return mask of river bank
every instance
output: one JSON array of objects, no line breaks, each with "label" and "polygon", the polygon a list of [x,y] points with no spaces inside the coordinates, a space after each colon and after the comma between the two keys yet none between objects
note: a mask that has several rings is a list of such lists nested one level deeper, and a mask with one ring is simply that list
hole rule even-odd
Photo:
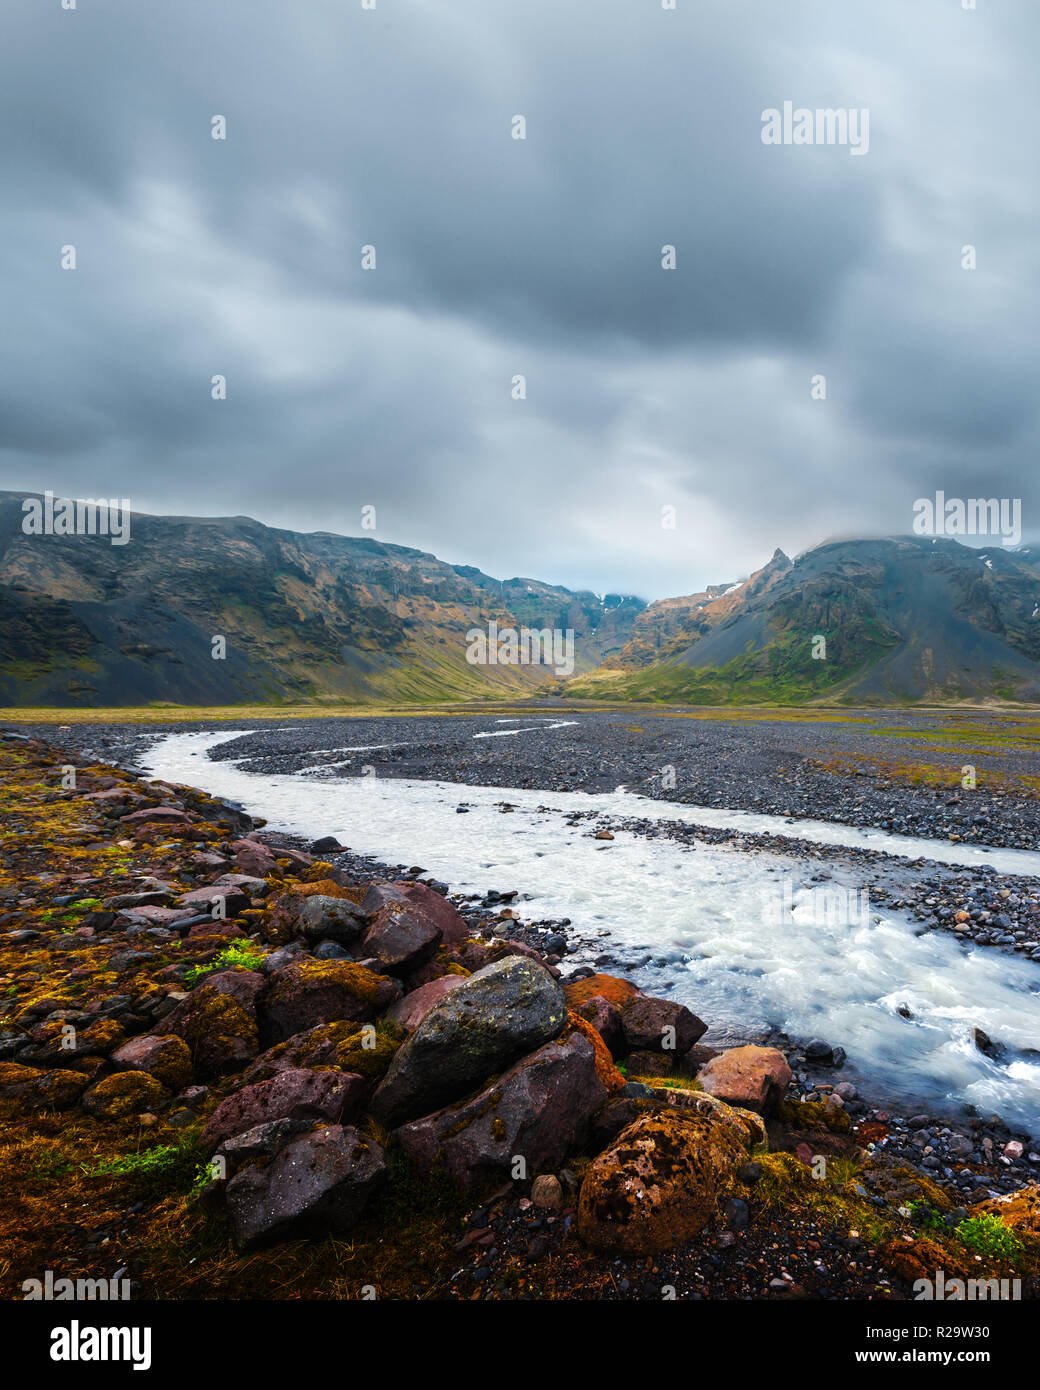
[{"label": "river bank", "polygon": [[[1030,1145],[978,1115],[953,1128],[928,1115],[864,1105],[834,1051],[765,1058],[711,1101],[707,1020],[594,965],[578,965],[566,924],[523,921],[521,890],[497,886],[450,906],[417,863],[400,867],[256,827],[248,812],[33,741],[2,740],[5,823],[0,954],[4,1179],[18,1190],[5,1233],[13,1279],[37,1277],[41,1267],[107,1279],[122,1269],[140,1296],[359,1296],[363,1284],[379,1284],[382,1297],[661,1298],[669,1287],[689,1298],[907,1298],[921,1269],[1018,1271],[1034,1293],[1031,1217],[1000,1198],[1036,1184]],[[512,1052],[481,1061],[482,1075],[460,1078],[439,1124],[438,1162],[424,1169],[426,1119],[381,1091],[424,1017],[470,980],[499,982],[500,967],[529,968],[553,1019],[530,1034],[528,1006],[504,1013],[524,1021]],[[616,1141],[634,1125],[660,1124],[689,1139],[691,1099],[706,1106],[698,1142],[729,1158],[684,1194],[703,1219],[677,1246],[612,1249],[581,1197],[626,1172]],[[342,1200],[323,1229],[281,1214],[247,1258],[251,1228],[223,1187],[228,1176],[251,1214],[264,1207],[263,1177],[288,1149],[332,1127],[385,1160],[345,1238]],[[289,1071],[295,1085],[334,1089],[335,1123],[308,1089],[303,1114],[278,1116],[264,1135],[229,1145],[258,1088]],[[338,1026],[347,1047],[338,1062],[298,1056],[301,1033]],[[993,1239],[993,1204],[1016,1223],[1013,1252],[973,1248],[965,1239]],[[531,1135],[532,1056],[559,1074],[534,1107],[551,1129]],[[210,989],[246,1015],[238,1041],[226,1014],[213,1024],[199,1005]],[[507,1140],[479,1120],[480,1097],[490,1093],[504,1125],[521,1125]],[[206,1166],[223,1122],[229,1173],[215,1180]],[[342,988],[333,1001],[305,984],[313,972],[326,989],[329,971]],[[509,1162],[541,1146],[529,1172],[515,1180]],[[371,1058],[351,1039],[369,1022],[376,1032]],[[405,949],[396,908],[410,894]],[[356,1165],[332,1186],[358,1192]],[[736,1123],[740,1154],[715,1131]],[[562,991],[567,1019],[555,1020],[556,990]],[[60,785],[67,768],[76,768],[76,788]],[[671,1026],[684,1046],[663,1047]]]}]

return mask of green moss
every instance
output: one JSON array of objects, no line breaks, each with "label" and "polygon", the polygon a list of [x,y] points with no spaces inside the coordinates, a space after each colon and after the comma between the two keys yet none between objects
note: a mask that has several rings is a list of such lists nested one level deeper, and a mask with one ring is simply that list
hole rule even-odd
[{"label": "green moss", "polygon": [[794,1130],[828,1130],[835,1133],[845,1133],[851,1131],[851,1119],[843,1109],[829,1111],[823,1102],[782,1101],[779,1107],[779,1118]]}]

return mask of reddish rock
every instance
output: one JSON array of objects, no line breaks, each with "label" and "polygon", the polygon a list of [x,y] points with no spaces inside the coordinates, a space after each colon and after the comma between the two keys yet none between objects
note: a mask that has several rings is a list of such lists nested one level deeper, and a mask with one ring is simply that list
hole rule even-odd
[{"label": "reddish rock", "polygon": [[160,806],[141,809],[118,818],[119,823],[132,827],[153,823],[175,825],[188,824],[198,821],[198,817],[178,808]]},{"label": "reddish rock", "polygon": [[234,842],[231,848],[240,873],[254,877],[265,878],[278,874],[275,852],[259,841],[247,837]]},{"label": "reddish rock", "polygon": [[593,1026],[600,1035],[615,1059],[623,1057],[627,1050],[627,1046],[622,1025],[620,1010],[602,995],[594,995],[578,1005],[571,1004],[572,1010]]},{"label": "reddish rock", "polygon": [[604,999],[618,1009],[631,999],[641,996],[641,991],[627,979],[603,974],[595,974],[575,981],[570,981],[564,987],[565,997],[570,1008],[580,1013],[580,1006],[597,996]]},{"label": "reddish rock", "polygon": [[384,969],[405,972],[418,966],[432,954],[440,938],[439,930],[430,917],[421,909],[416,910],[405,900],[387,902],[372,918],[361,947],[364,954],[378,959]]},{"label": "reddish rock", "polygon": [[700,1113],[692,1109],[677,1109],[643,1115],[621,1132],[613,1145],[596,1158],[584,1176],[579,1200],[577,1224],[580,1237],[595,1247],[639,1257],[666,1251],[697,1234],[711,1217],[725,1182],[761,1139],[763,1133],[738,1112],[721,1107]]},{"label": "reddish rock", "polygon": [[420,906],[425,910],[439,930],[441,941],[450,946],[459,944],[468,939],[471,934],[469,926],[453,905],[442,895],[424,883],[406,883],[403,888],[406,898],[415,906]]},{"label": "reddish rock", "polygon": [[700,1070],[697,1078],[703,1091],[730,1104],[740,1106],[764,1115],[774,1113],[793,1075],[782,1053],[777,1049],[749,1045],[722,1051]]},{"label": "reddish rock", "polygon": [[459,975],[449,974],[439,977],[410,992],[386,1011],[386,1019],[401,1026],[408,1032],[413,1032],[433,1007],[446,995],[463,983],[467,977]]},{"label": "reddish rock", "polygon": [[178,900],[184,914],[183,909],[192,908],[198,911],[211,912],[218,904],[218,900],[222,899],[224,915],[228,917],[235,916],[249,906],[251,900],[250,893],[240,885],[225,881],[196,889],[182,895]]},{"label": "reddish rock", "polygon": [[366,1091],[365,1081],[359,1076],[335,1071],[316,1071],[305,1069],[286,1069],[270,1080],[243,1087],[220,1103],[210,1117],[203,1132],[202,1141],[207,1148],[214,1148],[227,1139],[266,1122],[282,1119],[299,1122],[339,1122],[352,1120],[359,1109]]},{"label": "reddish rock", "polygon": [[574,1033],[562,1042],[551,1042],[518,1062],[493,1083],[461,1106],[449,1107],[399,1128],[394,1134],[406,1153],[424,1168],[439,1160],[463,1189],[513,1176],[515,1157],[524,1157],[528,1175],[559,1165],[584,1142],[591,1117],[608,1095],[596,1073],[594,1046],[581,1033]]}]

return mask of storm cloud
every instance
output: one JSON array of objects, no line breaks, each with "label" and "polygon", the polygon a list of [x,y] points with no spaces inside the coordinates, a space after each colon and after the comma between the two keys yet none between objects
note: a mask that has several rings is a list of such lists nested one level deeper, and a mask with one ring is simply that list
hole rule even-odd
[{"label": "storm cloud", "polygon": [[[629,0],[351,0],[231,0],[142,5],[136,0],[5,0],[0,65],[0,230],[4,320],[0,343],[0,487],[131,498],[137,511],[252,515],[272,525],[373,535],[490,571],[654,598],[741,577],[781,546],[791,555],[828,537],[910,532],[914,499],[933,495],[1022,497],[1025,537],[1037,537],[1038,187],[1032,96],[1040,22],[1033,0],[963,9],[960,0],[727,0],[726,4]],[[799,107],[869,110],[870,148],[763,144],[762,113],[789,100]],[[361,532],[362,507],[376,507],[376,532]],[[213,376],[227,378],[227,400],[211,399]],[[226,118],[227,139],[211,139],[214,116]],[[362,246],[375,247],[376,269],[363,269]],[[61,269],[65,246],[75,247],[76,270]]]}]

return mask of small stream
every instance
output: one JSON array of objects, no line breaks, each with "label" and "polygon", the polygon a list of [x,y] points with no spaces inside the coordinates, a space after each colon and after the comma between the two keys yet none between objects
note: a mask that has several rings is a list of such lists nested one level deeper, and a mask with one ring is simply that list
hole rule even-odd
[{"label": "small stream", "polygon": [[[826,908],[821,912],[819,861],[696,843],[690,846],[616,829],[611,843],[592,840],[587,823],[569,827],[565,817],[576,811],[776,833],[821,844],[861,847],[956,865],[990,864],[1000,873],[1040,874],[1040,853],[971,847],[813,821],[676,805],[617,791],[606,795],[503,789],[371,776],[324,779],[317,768],[289,775],[250,773],[231,761],[210,761],[207,750],[242,735],[211,732],[167,735],[154,745],[145,762],[154,775],[239,801],[275,829],[310,837],[333,834],[355,852],[392,863],[418,864],[459,893],[520,889],[524,918],[570,918],[579,937],[596,937],[596,949],[646,963],[624,971],[645,988],[683,1002],[712,1026],[706,1040],[780,1030],[799,1040],[818,1035],[848,1051],[850,1075],[867,1091],[920,1112],[941,1113],[967,1102],[1033,1134],[1040,1130],[1040,971],[1036,964],[936,932],[919,933],[919,925],[899,912],[865,908],[854,869],[831,867]],[[999,1062],[982,1055],[971,1040],[976,1026],[1007,1048]]]}]

